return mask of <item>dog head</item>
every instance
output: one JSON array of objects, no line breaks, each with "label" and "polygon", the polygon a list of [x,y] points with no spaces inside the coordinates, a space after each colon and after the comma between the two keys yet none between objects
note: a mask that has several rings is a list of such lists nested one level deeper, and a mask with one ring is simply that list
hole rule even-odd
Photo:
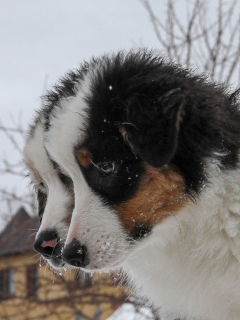
[{"label": "dog head", "polygon": [[[74,208],[71,214],[71,221],[66,233],[66,238],[62,258],[68,265],[83,268],[89,271],[106,271],[119,267],[133,252],[154,235],[154,230],[167,219],[178,214],[193,196],[199,196],[202,184],[207,181],[205,160],[222,150],[228,151],[218,160],[223,166],[227,164],[233,166],[238,162],[236,139],[233,135],[240,130],[233,119],[238,116],[235,111],[228,109],[231,98],[223,94],[222,89],[207,84],[199,77],[193,76],[188,72],[166,62],[151,53],[144,51],[125,55],[121,53],[94,59],[74,73],[69,74],[58,88],[46,97],[51,107],[46,109],[44,139],[44,147],[51,162],[72,184],[74,192]],[[49,222],[55,225],[61,224],[65,216],[69,214],[65,204],[71,203],[73,196],[56,174],[48,176],[49,169],[43,171],[38,169],[39,174],[46,182],[49,194],[43,217],[47,216],[45,226],[49,229]],[[227,111],[232,120],[231,129],[220,115]],[[29,151],[29,157],[33,157],[34,151]],[[223,133],[226,127],[228,134]]]},{"label": "dog head", "polygon": [[[62,258],[69,264],[89,270],[108,270],[117,267],[141,240],[149,235],[155,226],[183,206],[186,200],[184,179],[169,163],[175,153],[179,128],[181,105],[180,89],[176,88],[169,91],[167,87],[162,95],[158,93],[159,85],[153,71],[154,61],[142,56],[125,58],[121,55],[94,60],[88,65],[88,70],[75,86],[73,94],[63,99],[50,111],[44,143],[50,157],[73,182],[75,199],[75,204]],[[163,105],[171,95],[173,105],[160,110],[160,114],[157,114],[159,105]],[[150,114],[149,107],[154,104],[154,114]]]}]

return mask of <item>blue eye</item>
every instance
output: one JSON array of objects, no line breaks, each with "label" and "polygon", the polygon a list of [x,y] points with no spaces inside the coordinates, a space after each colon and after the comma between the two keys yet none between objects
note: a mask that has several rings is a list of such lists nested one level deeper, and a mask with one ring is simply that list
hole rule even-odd
[{"label": "blue eye", "polygon": [[97,166],[98,170],[104,174],[107,175],[112,175],[110,174],[114,173],[115,169],[115,163],[113,162],[108,162],[104,163],[99,163]]}]

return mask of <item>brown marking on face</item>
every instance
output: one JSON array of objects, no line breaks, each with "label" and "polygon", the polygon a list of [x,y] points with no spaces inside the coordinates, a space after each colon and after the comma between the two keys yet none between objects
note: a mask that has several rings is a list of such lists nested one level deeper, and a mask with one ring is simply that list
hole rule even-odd
[{"label": "brown marking on face", "polygon": [[93,158],[91,153],[88,150],[84,149],[80,149],[76,151],[76,157],[80,164],[85,167],[89,167],[92,163],[92,158]]},{"label": "brown marking on face", "polygon": [[180,125],[183,121],[185,115],[185,111],[183,107],[183,103],[179,108],[177,115],[177,130],[179,130]]},{"label": "brown marking on face", "polygon": [[129,140],[128,134],[126,128],[122,125],[128,125],[128,123],[122,123],[119,127],[120,132],[122,135],[124,142],[129,145],[133,152],[134,154],[134,150],[132,145],[130,141]]},{"label": "brown marking on face", "polygon": [[140,224],[144,224],[152,227],[160,223],[166,218],[177,213],[189,199],[185,192],[185,187],[183,177],[174,171],[172,167],[168,165],[160,169],[152,167],[146,163],[145,169],[146,167],[145,173],[140,183],[138,190],[133,198],[119,205],[115,205],[114,209],[118,211],[123,225],[126,230],[131,233],[135,226]]},{"label": "brown marking on face", "polygon": [[125,128],[124,126],[123,128],[122,124],[119,129],[121,134],[122,134],[122,136],[124,140],[128,145],[129,143],[129,141],[127,132]]}]

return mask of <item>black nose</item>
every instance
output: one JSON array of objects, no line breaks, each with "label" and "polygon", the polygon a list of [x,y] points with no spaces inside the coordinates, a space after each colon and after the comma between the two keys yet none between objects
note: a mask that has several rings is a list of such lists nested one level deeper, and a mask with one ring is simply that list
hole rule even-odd
[{"label": "black nose", "polygon": [[88,265],[89,263],[88,255],[87,253],[87,249],[85,246],[81,246],[80,242],[76,239],[73,239],[71,243],[69,244],[64,248],[62,257],[65,262],[70,265],[76,267],[84,267]]},{"label": "black nose", "polygon": [[56,247],[58,243],[58,236],[56,231],[52,229],[48,229],[40,233],[34,244],[34,249],[38,252],[42,254],[45,258],[50,258],[55,255],[54,252]]}]

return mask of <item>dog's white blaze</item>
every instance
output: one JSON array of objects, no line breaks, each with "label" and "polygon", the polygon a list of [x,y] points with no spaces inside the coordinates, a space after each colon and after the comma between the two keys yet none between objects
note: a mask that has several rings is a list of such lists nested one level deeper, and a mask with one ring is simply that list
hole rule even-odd
[{"label": "dog's white blaze", "polygon": [[59,178],[55,176],[47,175],[49,176],[45,177],[47,183],[48,189],[48,197],[42,221],[37,236],[41,231],[54,228],[57,232],[59,237],[66,238],[68,228],[67,224],[62,221],[68,216],[66,215],[72,214],[69,212],[70,208],[70,204],[73,202],[72,197],[68,190],[67,190],[59,180]]},{"label": "dog's white blaze", "polygon": [[73,180],[75,200],[75,207],[72,216],[65,245],[71,242],[74,238],[80,241],[81,244],[87,247],[90,264],[86,267],[92,270],[94,269],[109,268],[111,265],[119,263],[121,259],[127,244],[123,230],[115,211],[107,207],[100,198],[93,193],[85,180],[74,155],[74,147],[84,141],[84,127],[86,126],[87,112],[88,107],[85,101],[86,94],[90,92],[89,84],[94,73],[92,70],[85,78],[79,86],[80,91],[76,93],[76,97],[62,100],[59,107],[56,107],[51,118],[51,127],[45,138],[45,145],[52,159],[56,161]]},{"label": "dog's white blaze", "polygon": [[[62,184],[58,178],[57,173],[48,157],[43,145],[43,125],[41,119],[40,119],[34,130],[33,135],[29,139],[24,149],[23,154],[24,157],[23,162],[28,166],[32,181],[33,183],[37,184],[40,182],[32,169],[36,169],[36,170],[42,179],[47,189],[47,201],[43,216],[42,222],[38,231],[36,235],[36,239],[38,237],[39,233],[45,230],[54,228],[61,237],[66,237],[66,232],[67,226],[62,220],[67,216],[72,197]],[[30,163],[33,168],[29,168]]]},{"label": "dog's white blaze", "polygon": [[68,170],[75,167],[76,161],[73,156],[75,144],[83,142],[84,137],[84,133],[79,129],[84,129],[84,127],[87,117],[86,111],[87,105],[83,98],[84,98],[83,92],[79,91],[77,95],[73,97],[61,100],[60,105],[54,108],[50,117],[50,129],[45,135],[45,144],[46,148],[53,159],[69,174]]},{"label": "dog's white blaze", "polygon": [[85,100],[86,97],[91,94],[91,83],[94,76],[95,68],[88,71],[88,72],[80,82],[74,87],[75,96],[67,98],[62,98],[58,106],[55,106],[50,115],[50,130],[45,133],[45,141],[44,143],[46,148],[54,160],[59,164],[68,172],[69,168],[75,167],[76,162],[73,156],[74,148],[77,144],[83,142],[85,136],[83,131],[86,125],[87,127],[88,113],[87,115],[88,106]]},{"label": "dog's white blaze", "polygon": [[78,193],[78,186],[74,184],[75,196],[75,206],[72,217],[71,224],[69,228],[66,244],[70,243],[75,238],[79,240],[81,244],[87,246],[88,255],[90,262],[86,268],[90,270],[102,269],[109,270],[112,265],[120,264],[124,251],[127,247],[127,242],[126,242],[123,230],[120,225],[116,212],[106,206],[101,199],[89,190],[85,197],[79,196]]}]

